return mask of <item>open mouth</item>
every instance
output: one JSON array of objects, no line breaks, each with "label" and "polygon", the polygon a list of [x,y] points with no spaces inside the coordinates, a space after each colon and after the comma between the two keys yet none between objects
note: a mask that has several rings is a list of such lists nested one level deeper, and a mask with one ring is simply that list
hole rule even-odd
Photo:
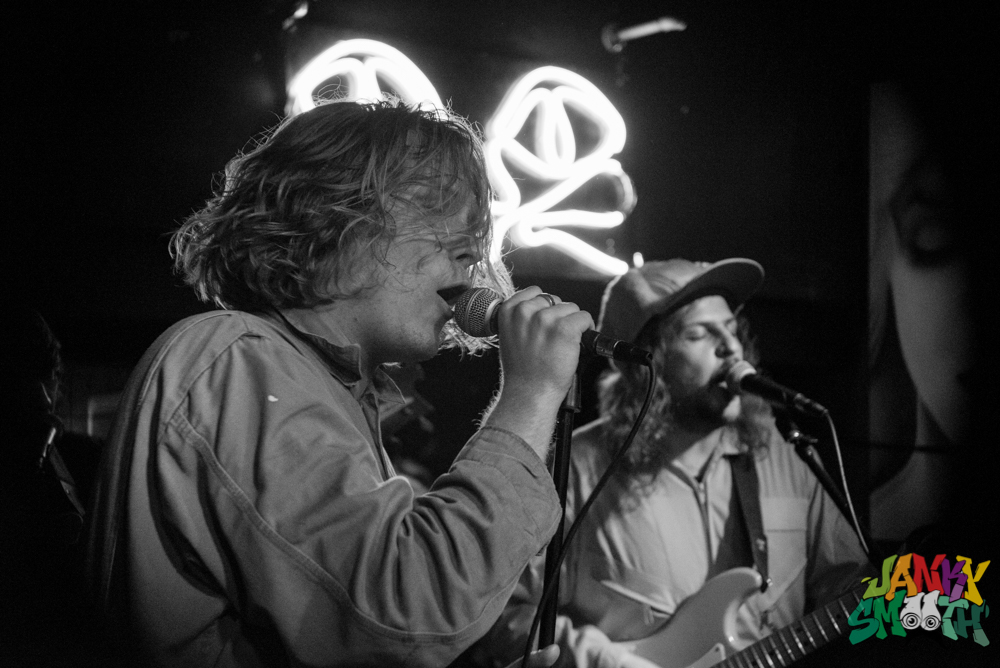
[{"label": "open mouth", "polygon": [[724,385],[726,384],[728,369],[730,367],[724,367],[718,371],[711,376],[710,381],[711,384],[719,384]]},{"label": "open mouth", "polygon": [[729,387],[728,377],[729,371],[732,367],[732,365],[728,365],[723,367],[711,377],[711,384],[721,387],[733,394],[733,389]]},{"label": "open mouth", "polygon": [[458,285],[450,287],[438,291],[439,296],[450,306],[453,306],[458,297],[468,290],[468,287],[464,285]]}]

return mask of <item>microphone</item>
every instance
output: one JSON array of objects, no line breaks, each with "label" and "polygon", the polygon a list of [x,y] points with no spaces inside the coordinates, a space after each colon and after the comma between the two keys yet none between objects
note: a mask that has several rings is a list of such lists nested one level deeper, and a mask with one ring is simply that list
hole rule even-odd
[{"label": "microphone", "polygon": [[738,361],[727,371],[725,383],[730,391],[736,393],[750,393],[761,397],[771,402],[794,408],[805,414],[822,417],[828,415],[828,410],[818,403],[793,390],[783,386],[767,378],[760,376],[752,365],[745,361]]},{"label": "microphone", "polygon": [[[455,322],[464,332],[475,337],[487,337],[498,334],[498,321],[499,307],[503,302],[502,296],[492,289],[480,287],[467,290],[456,301],[453,309]],[[652,360],[652,353],[628,342],[611,338],[592,329],[582,333],[581,346],[591,353],[614,360],[650,365]]]}]

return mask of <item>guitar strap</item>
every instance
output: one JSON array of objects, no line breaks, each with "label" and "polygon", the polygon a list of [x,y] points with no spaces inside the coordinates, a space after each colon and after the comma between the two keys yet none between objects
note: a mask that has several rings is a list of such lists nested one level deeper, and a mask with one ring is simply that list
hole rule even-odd
[{"label": "guitar strap", "polygon": [[754,564],[762,579],[761,592],[765,591],[771,581],[768,574],[768,562],[767,539],[763,529],[759,492],[759,483],[753,453],[747,452],[731,458],[731,468],[735,487],[741,511],[743,515],[749,538]]}]

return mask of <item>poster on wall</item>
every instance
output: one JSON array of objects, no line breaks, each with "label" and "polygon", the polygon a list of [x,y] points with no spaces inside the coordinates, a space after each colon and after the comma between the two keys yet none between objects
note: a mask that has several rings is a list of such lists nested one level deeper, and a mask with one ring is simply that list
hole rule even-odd
[{"label": "poster on wall", "polygon": [[974,348],[973,306],[971,296],[971,261],[961,235],[960,204],[956,199],[956,177],[928,130],[930,121],[910,86],[890,80],[870,86],[869,294],[870,450],[870,518],[873,538],[889,543],[902,541],[921,528],[945,521],[951,495],[962,485],[958,448],[968,440],[973,402],[972,375]]}]

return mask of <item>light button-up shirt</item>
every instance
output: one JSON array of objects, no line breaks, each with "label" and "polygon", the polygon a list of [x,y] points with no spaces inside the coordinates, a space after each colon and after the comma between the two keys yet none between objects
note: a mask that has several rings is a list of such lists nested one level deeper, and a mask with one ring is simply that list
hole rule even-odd
[{"label": "light button-up shirt", "polygon": [[380,372],[369,378],[360,364],[360,350],[331,322],[308,310],[262,316],[224,310],[183,319],[159,337],[136,367],[126,388],[103,462],[91,536],[90,569],[117,629],[142,650],[141,666],[445,666],[487,630],[502,610],[527,561],[544,547],[558,526],[559,501],[546,466],[523,440],[508,432],[485,427],[473,437],[429,493],[417,496],[404,477],[394,476],[379,437],[379,402],[399,399],[398,390]]}]

